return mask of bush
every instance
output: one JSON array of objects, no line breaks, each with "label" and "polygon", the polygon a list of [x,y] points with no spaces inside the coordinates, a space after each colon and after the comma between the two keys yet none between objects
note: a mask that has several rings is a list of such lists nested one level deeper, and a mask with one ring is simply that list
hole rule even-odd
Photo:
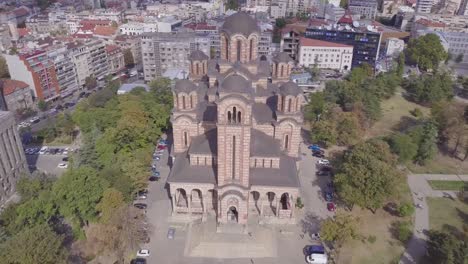
[{"label": "bush", "polygon": [[368,242],[372,244],[374,244],[375,243],[377,239],[376,236],[372,235],[370,235],[367,239]]},{"label": "bush", "polygon": [[411,112],[410,110],[411,115],[412,115],[417,118],[419,118],[423,117],[423,115],[422,111],[418,108],[414,108]]},{"label": "bush", "polygon": [[400,217],[404,217],[412,215],[414,213],[415,209],[413,205],[409,203],[402,203],[398,208],[398,213]]},{"label": "bush", "polygon": [[418,146],[413,140],[410,136],[403,134],[396,134],[391,137],[389,141],[389,144],[393,153],[397,154],[399,158],[399,162],[404,163],[410,161],[412,161],[416,155],[418,150]]},{"label": "bush", "polygon": [[394,224],[395,226],[397,239],[403,243],[405,243],[410,239],[412,235],[412,231],[410,228],[410,223],[408,222],[401,222],[399,221]]},{"label": "bush", "polygon": [[295,204],[296,208],[302,209],[304,207],[304,203],[303,205],[301,198],[299,196],[296,200],[296,206]]}]

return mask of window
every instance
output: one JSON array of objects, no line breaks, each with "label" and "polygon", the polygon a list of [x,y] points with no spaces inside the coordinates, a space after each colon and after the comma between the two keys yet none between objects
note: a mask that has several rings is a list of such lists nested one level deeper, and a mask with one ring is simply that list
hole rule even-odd
[{"label": "window", "polygon": [[292,103],[292,99],[290,98],[288,102],[288,112],[291,112]]},{"label": "window", "polygon": [[236,123],[236,107],[233,107],[233,122]]},{"label": "window", "polygon": [[190,95],[190,108],[193,108],[194,107],[193,102],[193,95]]},{"label": "window", "polygon": [[231,117],[232,119],[231,115],[231,111],[228,111],[228,123],[231,123]]},{"label": "window", "polygon": [[184,136],[183,134],[184,138],[184,146],[187,147],[188,145],[188,138],[187,133],[188,132],[184,131]]},{"label": "window", "polygon": [[251,61],[253,58],[253,39],[250,40],[250,44],[249,53],[250,51],[249,57]]},{"label": "window", "polygon": [[284,148],[287,150],[289,147],[289,135],[285,135]]},{"label": "window", "polygon": [[232,179],[235,179],[235,168],[236,152],[236,138],[237,137],[233,136],[232,141]]},{"label": "window", "polygon": [[182,109],[185,109],[186,107],[185,100],[185,96],[182,96]]},{"label": "window", "polygon": [[241,42],[239,39],[237,42],[237,61],[240,61],[241,59]]}]

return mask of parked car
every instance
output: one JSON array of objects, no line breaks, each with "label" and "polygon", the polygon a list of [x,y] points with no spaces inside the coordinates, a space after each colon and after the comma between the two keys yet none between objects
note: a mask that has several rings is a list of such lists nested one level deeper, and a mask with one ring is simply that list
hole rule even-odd
[{"label": "parked car", "polygon": [[41,148],[39,152],[39,154],[43,155],[44,153],[45,155],[48,150],[48,148],[49,147],[45,146]]},{"label": "parked car", "polygon": [[317,162],[317,164],[322,165],[330,165],[330,164],[329,160],[325,159],[319,159]]},{"label": "parked car", "polygon": [[158,181],[159,179],[159,177],[154,176],[150,176],[149,179],[149,181]]},{"label": "parked car", "polygon": [[146,261],[146,259],[140,258],[136,258],[138,259],[133,259],[131,262],[131,264],[144,264],[148,263]]},{"label": "parked car", "polygon": [[37,123],[41,120],[40,119],[39,117],[34,117],[32,118],[31,118],[29,122],[32,124],[33,123]]},{"label": "parked car", "polygon": [[333,176],[333,173],[331,171],[325,170],[320,170],[316,172],[316,176]]},{"label": "parked car", "polygon": [[168,144],[168,140],[166,139],[160,139],[158,142],[158,144],[163,145],[167,145]]},{"label": "parked car", "polygon": [[64,157],[63,156],[62,161],[67,162],[69,161],[69,157]]},{"label": "parked car", "polygon": [[147,204],[141,203],[135,203],[134,206],[135,207],[139,209],[146,209],[147,208]]},{"label": "parked car", "polygon": [[329,191],[325,192],[325,200],[328,202],[332,202],[333,198],[333,193],[331,192],[327,192]]},{"label": "parked car", "polygon": [[320,234],[318,233],[313,233],[311,236],[312,239],[315,240],[320,240],[321,238],[320,239]]},{"label": "parked car", "polygon": [[136,199],[143,200],[147,199],[147,195],[145,194],[138,194],[136,197]]},{"label": "parked car", "polygon": [[157,147],[157,150],[165,150],[167,147],[168,146],[164,145],[159,144]]},{"label": "parked car", "polygon": [[143,189],[139,191],[138,190],[138,195],[147,195],[148,194],[148,190],[147,189]]},{"label": "parked car", "polygon": [[150,251],[146,249],[141,249],[143,250],[139,250],[137,253],[137,257],[149,257],[150,255]]},{"label": "parked car", "polygon": [[325,159],[325,155],[321,152],[314,152],[313,151],[312,156],[323,159],[324,157]]},{"label": "parked car", "polygon": [[68,164],[66,163],[59,163],[58,166],[58,168],[62,168],[63,169],[68,168]]},{"label": "parked car", "polygon": [[153,155],[153,159],[159,161],[161,159],[160,156],[156,155]]},{"label": "parked car", "polygon": [[320,146],[316,145],[317,144],[313,144],[311,145],[310,146],[309,144],[308,149],[311,149],[313,151],[320,151],[321,150]]},{"label": "parked car", "polygon": [[175,228],[170,228],[168,229],[167,238],[170,239],[174,239],[175,233]]},{"label": "parked car", "polygon": [[333,202],[329,202],[328,204],[327,202],[327,207],[328,211],[334,212],[336,209],[335,204]]}]

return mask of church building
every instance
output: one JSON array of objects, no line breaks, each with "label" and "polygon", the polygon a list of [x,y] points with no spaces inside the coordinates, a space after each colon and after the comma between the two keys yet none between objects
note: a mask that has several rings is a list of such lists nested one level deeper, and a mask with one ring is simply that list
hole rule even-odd
[{"label": "church building", "polygon": [[277,218],[284,222],[295,223],[295,205],[299,192],[299,183],[297,165],[303,118],[301,108],[304,99],[302,91],[295,83],[288,81],[294,61],[285,53],[278,53],[270,62],[264,57],[258,57],[258,45],[260,37],[260,30],[255,19],[243,12],[239,12],[226,19],[220,30],[221,58],[210,60],[208,56],[198,49],[190,54],[190,79],[178,80],[173,87],[174,107],[171,119],[173,127],[173,166],[168,179],[172,205],[173,215],[187,215],[192,219],[197,218],[216,217],[218,224],[235,223],[244,224],[254,215],[260,219],[269,218]]}]

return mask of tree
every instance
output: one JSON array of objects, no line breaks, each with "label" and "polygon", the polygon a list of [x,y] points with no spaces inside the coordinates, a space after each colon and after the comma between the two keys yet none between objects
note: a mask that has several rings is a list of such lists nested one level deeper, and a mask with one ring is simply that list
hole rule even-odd
[{"label": "tree", "polygon": [[348,0],[340,0],[340,2],[339,6],[342,8],[346,10],[348,7]]},{"label": "tree", "polygon": [[386,200],[394,194],[396,182],[401,181],[402,177],[401,173],[395,169],[396,163],[396,157],[390,151],[388,144],[380,140],[371,140],[366,142],[357,144],[349,151],[345,153],[343,162],[333,182],[336,184],[338,193],[342,200],[350,206],[356,205],[369,209],[373,212],[382,206]]},{"label": "tree", "polygon": [[328,218],[321,223],[320,232],[321,238],[322,240],[330,243],[334,243],[333,246],[338,252],[343,245],[343,244],[348,241],[353,239],[357,239],[359,236],[357,231],[357,227],[359,223],[359,219],[347,214],[339,213],[332,218]]},{"label": "tree", "polygon": [[449,61],[453,59],[453,55],[450,51],[449,53],[448,51],[447,56],[445,60],[445,64],[448,64]]},{"label": "tree", "polygon": [[287,22],[284,18],[278,18],[275,20],[275,24],[276,28],[281,29],[285,26],[286,26]]},{"label": "tree", "polygon": [[97,80],[95,76],[93,75],[86,77],[85,80],[85,88],[86,86],[88,90],[91,90],[97,87]]},{"label": "tree", "polygon": [[37,105],[40,111],[43,111],[47,110],[48,106],[48,103],[43,100],[39,100]]},{"label": "tree", "polygon": [[111,26],[115,28],[119,27],[118,26],[118,23],[116,21],[112,21]]},{"label": "tree", "polygon": [[117,210],[124,205],[124,199],[122,193],[117,190],[113,188],[109,188],[104,191],[102,200],[97,205],[96,209],[101,212],[101,216],[100,218],[102,222],[106,223],[110,221],[114,214],[116,210]]},{"label": "tree", "polygon": [[309,97],[309,101],[307,105],[305,106],[304,111],[304,118],[308,121],[318,121],[320,116],[325,112],[327,102],[326,102],[324,93],[322,92],[319,92],[315,93],[311,93]]},{"label": "tree", "polygon": [[427,256],[431,259],[432,263],[457,264],[462,264],[468,262],[468,247],[467,238],[463,239],[458,239],[450,234],[434,230],[430,230],[428,237],[427,252]]},{"label": "tree", "polygon": [[239,9],[239,5],[238,0],[228,0],[226,6],[226,11],[229,10],[233,10],[237,11]]},{"label": "tree", "polygon": [[391,137],[389,141],[389,144],[393,153],[397,154],[399,158],[399,162],[404,163],[410,161],[412,161],[416,155],[418,150],[418,146],[409,135],[403,134],[396,134]]},{"label": "tree", "polygon": [[437,153],[437,136],[438,138],[437,126],[434,122],[430,121],[426,121],[424,125],[417,128],[413,131],[411,131],[411,135],[415,143],[416,141],[418,145],[418,150],[415,159],[419,164],[424,165],[429,161],[433,159]]},{"label": "tree", "polygon": [[461,63],[463,61],[464,55],[465,54],[461,53],[456,57],[455,62],[457,63]]},{"label": "tree", "polygon": [[10,76],[8,68],[6,61],[3,56],[0,55],[0,79],[5,78],[10,78]]},{"label": "tree", "polygon": [[54,181],[45,174],[41,173],[38,174],[34,175],[33,174],[34,178],[23,176],[18,180],[16,188],[21,197],[21,201],[26,201],[39,196],[40,192],[44,190],[50,190]]},{"label": "tree", "polygon": [[320,120],[322,121],[315,122],[312,127],[311,139],[313,143],[314,142],[322,144],[326,146],[328,146],[336,144],[337,137],[336,128],[336,123],[330,120]]},{"label": "tree", "polygon": [[452,155],[455,156],[460,146],[462,146],[466,142],[465,138],[468,138],[468,123],[465,116],[465,106],[462,104],[453,103],[444,101],[436,104],[431,108],[431,114],[433,118],[436,122],[438,126],[439,136],[440,141],[446,145],[449,149],[453,145]]},{"label": "tree", "polygon": [[398,208],[398,213],[400,217],[404,217],[409,216],[413,214],[415,210],[414,206],[410,203],[402,203]]},{"label": "tree", "polygon": [[451,100],[453,97],[453,82],[451,76],[445,72],[429,75],[424,74],[418,77],[413,77],[405,81],[403,85],[411,99],[416,102],[421,104],[430,105],[442,101],[447,100]]},{"label": "tree", "polygon": [[402,52],[399,54],[397,68],[396,72],[399,77],[402,77],[403,73],[404,75],[405,60],[405,56],[403,52]]},{"label": "tree", "polygon": [[58,235],[46,224],[22,230],[11,238],[2,244],[0,244],[0,263],[29,263],[56,264],[67,263],[68,252],[63,245],[64,240],[63,236]]},{"label": "tree", "polygon": [[59,134],[67,136],[72,137],[74,132],[75,126],[75,125],[70,114],[68,113],[60,113],[57,117],[56,123],[56,127],[59,133]]},{"label": "tree", "polygon": [[125,49],[124,52],[124,61],[126,66],[129,67],[133,67],[135,63],[133,55],[130,49]]},{"label": "tree", "polygon": [[411,39],[406,50],[410,62],[418,65],[418,67],[425,71],[432,69],[436,70],[440,62],[445,60],[448,56],[443,47],[438,36],[435,34],[430,33],[415,39]]},{"label": "tree", "polygon": [[87,222],[96,218],[97,214],[96,206],[102,198],[104,188],[108,184],[98,177],[96,170],[88,167],[80,167],[69,170],[63,175],[61,177],[54,186],[53,189],[59,209],[64,216],[74,218],[79,221],[80,224],[87,224]]},{"label": "tree", "polygon": [[395,228],[397,239],[403,243],[405,243],[411,238],[412,234],[411,226],[409,222],[403,221],[398,221],[394,223],[393,224],[394,228]]}]

